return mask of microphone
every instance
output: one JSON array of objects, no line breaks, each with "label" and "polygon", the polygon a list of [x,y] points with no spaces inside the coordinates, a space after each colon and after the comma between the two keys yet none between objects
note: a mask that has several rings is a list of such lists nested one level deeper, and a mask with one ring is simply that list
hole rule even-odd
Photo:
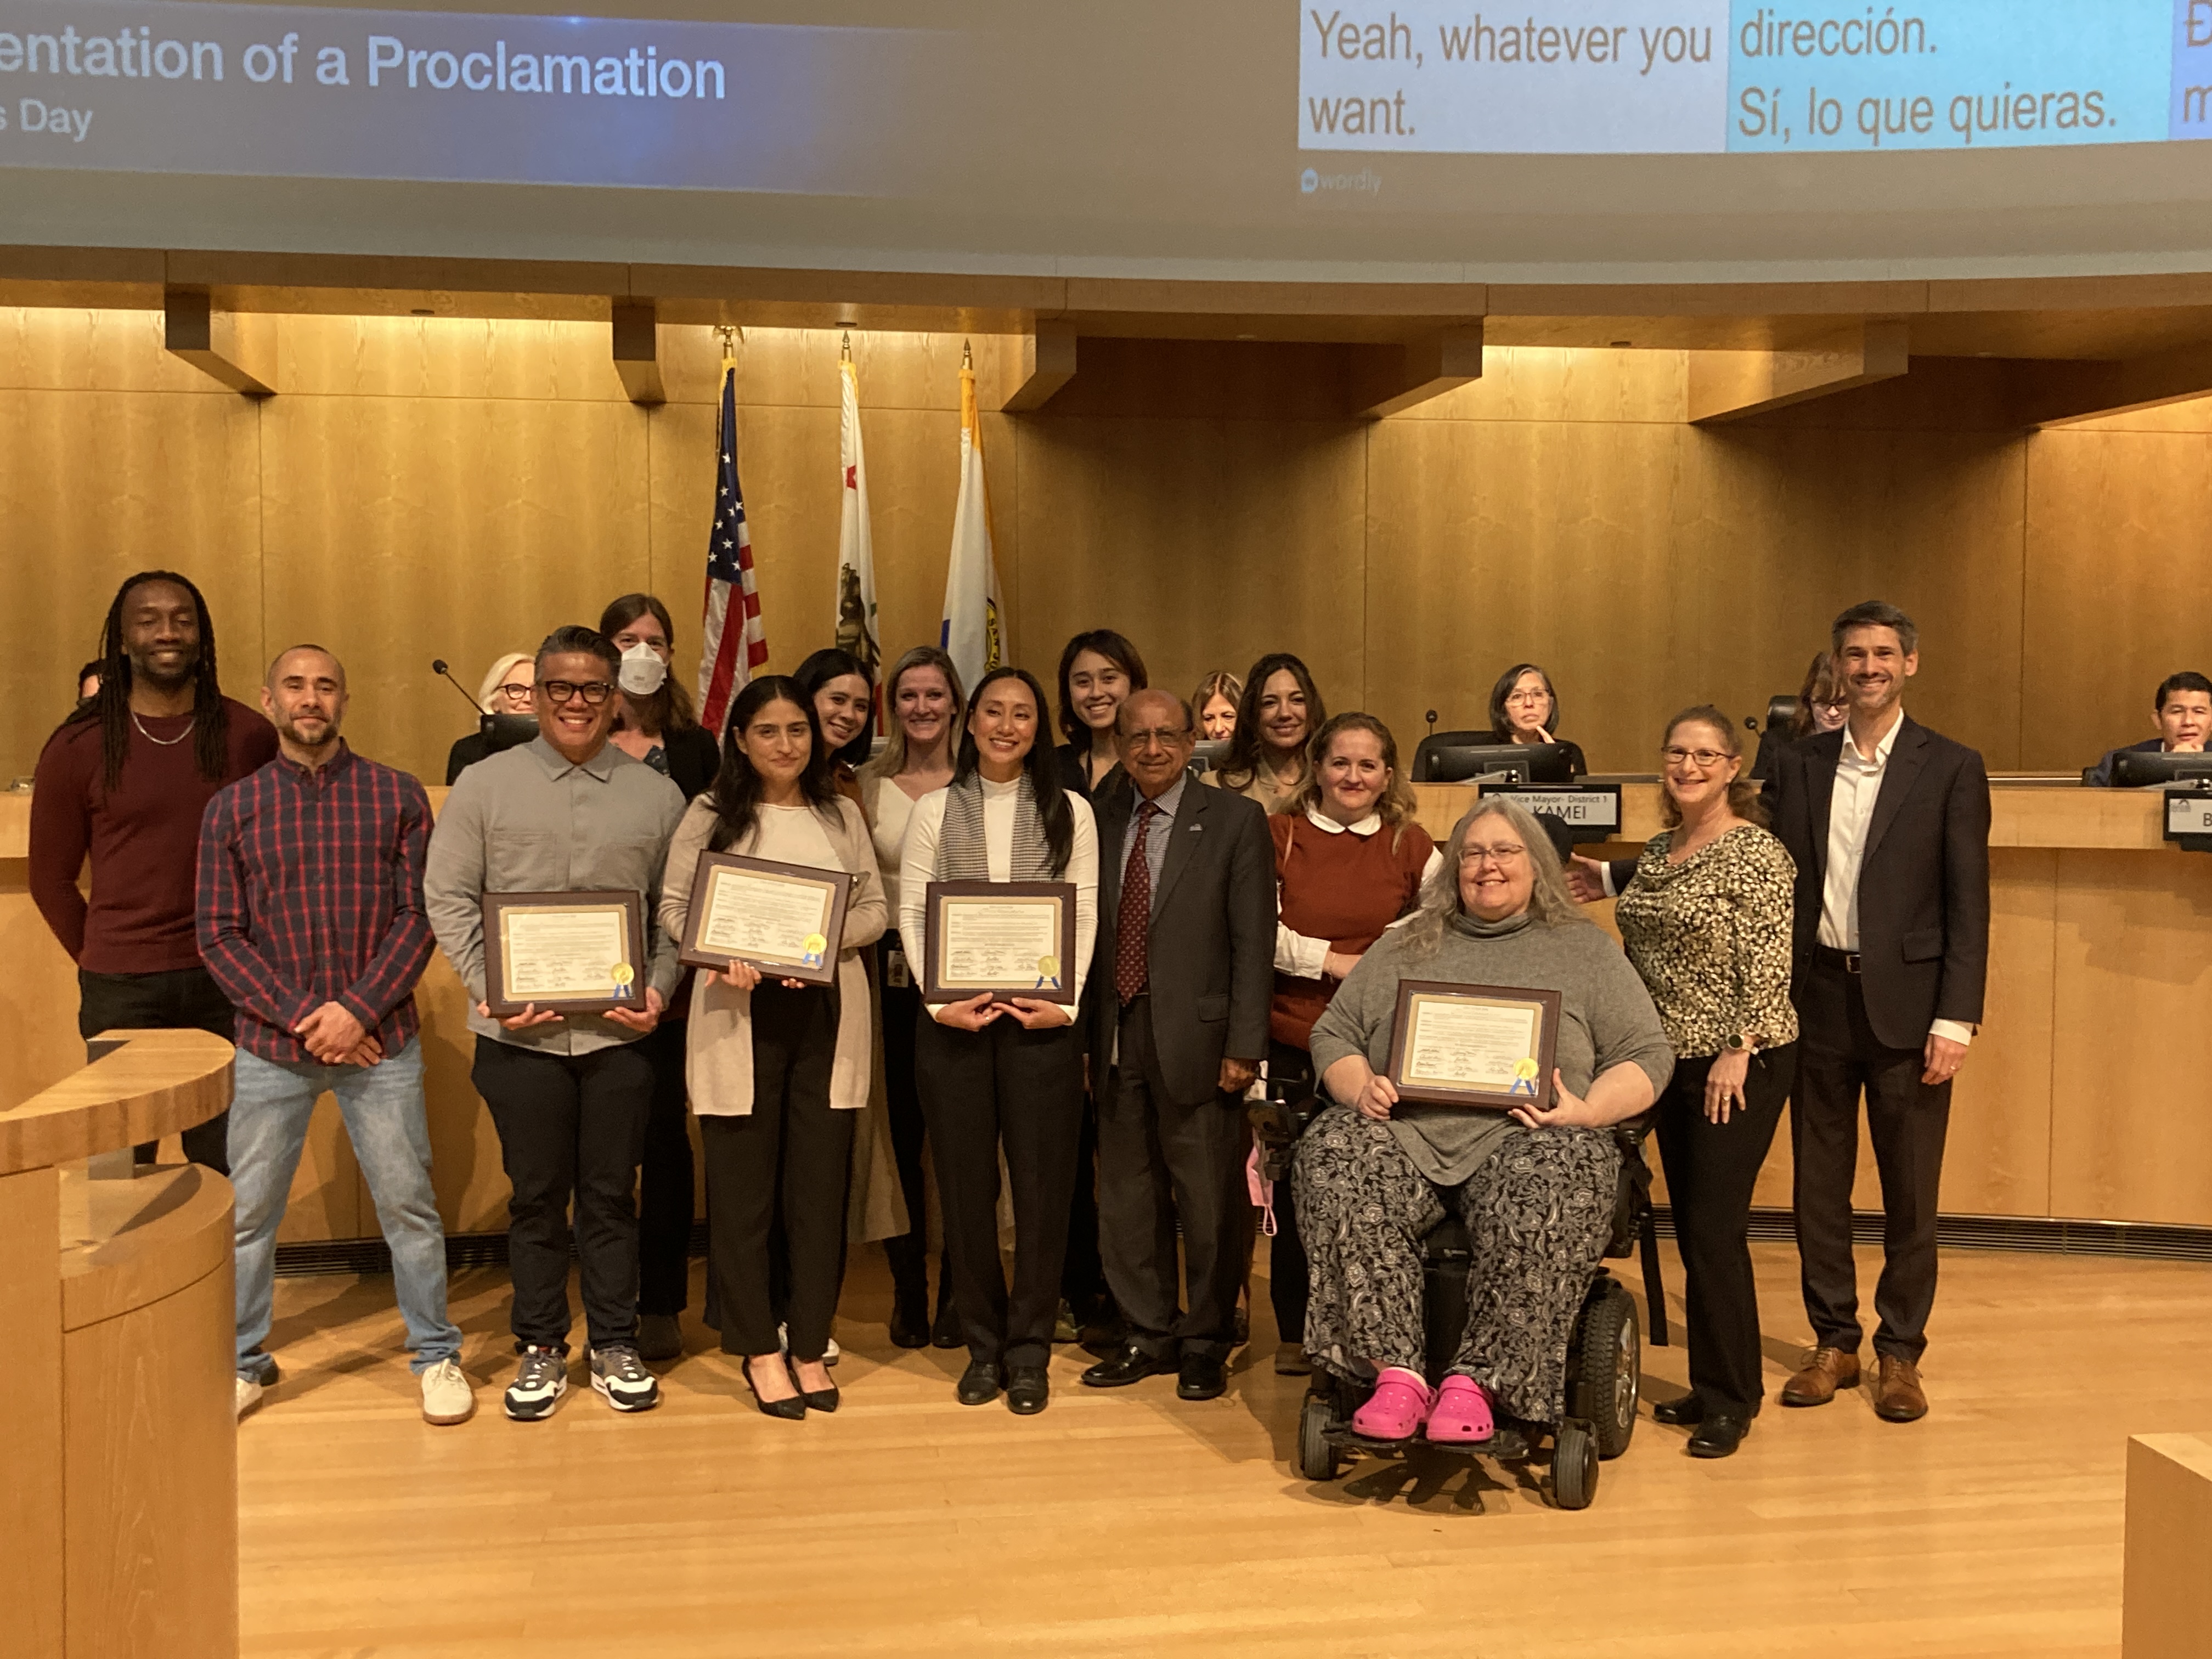
[{"label": "microphone", "polygon": [[1431,708],[1426,711],[1425,716],[1430,735],[1433,736],[1438,718],[1438,710]]},{"label": "microphone", "polygon": [[434,674],[442,677],[453,685],[468,703],[474,714],[481,717],[483,712],[475,698],[450,673],[447,664],[443,659],[434,659],[430,665]]}]

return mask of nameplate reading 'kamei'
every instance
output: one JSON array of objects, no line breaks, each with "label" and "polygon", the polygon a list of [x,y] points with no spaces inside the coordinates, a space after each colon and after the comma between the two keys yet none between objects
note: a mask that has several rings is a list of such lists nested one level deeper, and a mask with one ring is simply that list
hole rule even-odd
[{"label": "nameplate reading 'kamei'", "polygon": [[1400,985],[1387,1074],[1403,1101],[1498,1110],[1527,1105],[1540,1110],[1551,1105],[1561,994],[1557,992],[1407,979]]},{"label": "nameplate reading 'kamei'", "polygon": [[724,970],[739,961],[774,977],[819,985],[833,984],[854,876],[848,872],[708,851],[700,854],[679,958],[688,965]]},{"label": "nameplate reading 'kamei'", "polygon": [[574,1012],[603,1012],[620,1008],[644,1011],[647,981],[642,899],[635,890],[485,893],[482,903],[487,1002],[492,1014],[504,1018],[521,1013],[526,1006]]},{"label": "nameplate reading 'kamei'", "polygon": [[935,1004],[968,1000],[986,993],[1000,1003],[1020,998],[1063,1003],[1073,1001],[1077,890],[1072,883],[950,881],[929,883],[927,896],[923,985],[925,1000]]},{"label": "nameplate reading 'kamei'", "polygon": [[1480,784],[1478,796],[1508,795],[1530,813],[1558,818],[1567,825],[1576,842],[1601,842],[1619,839],[1622,823],[1622,791],[1619,783],[1589,783],[1568,786],[1528,785],[1508,782]]}]

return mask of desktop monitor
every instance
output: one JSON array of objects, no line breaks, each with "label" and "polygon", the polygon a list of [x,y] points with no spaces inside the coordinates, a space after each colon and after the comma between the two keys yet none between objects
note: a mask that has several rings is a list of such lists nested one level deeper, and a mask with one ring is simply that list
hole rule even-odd
[{"label": "desktop monitor", "polygon": [[1480,744],[1439,746],[1430,752],[1426,776],[1419,781],[1459,781],[1482,776],[1504,776],[1521,782],[1567,784],[1572,781],[1572,767],[1567,749],[1559,744]]},{"label": "desktop monitor", "polygon": [[2115,787],[2136,787],[2212,779],[2212,753],[2183,753],[2122,750],[2113,758],[2112,781]]}]

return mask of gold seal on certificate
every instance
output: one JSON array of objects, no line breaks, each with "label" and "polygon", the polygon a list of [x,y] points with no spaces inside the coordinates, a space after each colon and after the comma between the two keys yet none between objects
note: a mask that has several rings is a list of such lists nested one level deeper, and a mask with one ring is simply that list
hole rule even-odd
[{"label": "gold seal on certificate", "polygon": [[823,985],[834,983],[846,915],[855,878],[851,872],[708,851],[701,854],[695,874],[680,959],[690,965],[722,970],[740,961],[773,977]]},{"label": "gold seal on certificate", "polygon": [[923,985],[925,1000],[933,1003],[963,1001],[988,992],[999,1002],[1018,997],[1065,1003],[1073,1000],[1074,988],[1066,969],[1074,961],[1076,889],[1072,883],[951,881],[927,884]]},{"label": "gold seal on certificate", "polygon": [[646,961],[642,900],[635,891],[580,891],[577,892],[486,893],[483,903],[487,1002],[493,1014],[506,1018],[528,1007],[583,1012],[646,1006],[638,964]]},{"label": "gold seal on certificate", "polygon": [[1402,1099],[1429,1103],[1503,1109],[1525,1104],[1541,1109],[1552,1103],[1558,1023],[1562,1000],[1559,992],[1408,980],[1400,983],[1388,1075]]}]

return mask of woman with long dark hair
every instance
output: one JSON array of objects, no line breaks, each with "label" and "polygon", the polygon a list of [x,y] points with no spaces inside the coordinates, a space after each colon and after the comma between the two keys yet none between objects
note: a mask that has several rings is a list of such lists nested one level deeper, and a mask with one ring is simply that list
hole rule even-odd
[{"label": "woman with long dark hair", "polygon": [[[941,1258],[934,1320],[932,1316],[927,1279],[927,1203],[923,1167],[926,1127],[915,1074],[915,1032],[922,1003],[918,979],[921,940],[907,941],[894,929],[881,940],[879,989],[888,1123],[908,1220],[908,1232],[883,1241],[895,1291],[888,1334],[896,1346],[957,1348],[963,1340],[953,1298],[949,1240]],[[871,828],[891,915],[902,910],[901,863],[906,833],[917,802],[951,782],[963,705],[958,672],[950,656],[936,647],[908,649],[892,666],[884,684],[888,734],[884,750],[860,771],[860,800]]]},{"label": "woman with long dark hair", "polygon": [[1207,781],[1246,795],[1271,814],[1287,809],[1308,779],[1307,751],[1313,735],[1328,718],[1322,697],[1308,667],[1292,653],[1271,653],[1259,659],[1247,675],[1228,753],[1219,769],[1207,775]]},{"label": "woman with long dark hair", "polygon": [[834,647],[815,651],[801,662],[792,676],[813,698],[817,724],[832,759],[833,779],[839,791],[859,801],[858,769],[868,761],[872,744],[874,716],[874,685],[864,664],[852,653]]},{"label": "woman with long dark hair", "polygon": [[689,801],[711,787],[721,758],[714,735],[700,726],[687,690],[671,672],[675,637],[671,614],[657,596],[634,592],[611,601],[602,613],[598,630],[613,642],[622,659],[618,678],[621,703],[611,742],[672,780]]},{"label": "woman with long dark hair", "polygon": [[1144,659],[1131,641],[1113,629],[1097,629],[1078,633],[1064,647],[1058,666],[1059,726],[1066,740],[1057,750],[1062,786],[1087,800],[1103,787],[1119,763],[1113,738],[1120,705],[1131,693],[1149,686]]},{"label": "woman with long dark hair", "polygon": [[[1058,763],[1042,740],[1046,704],[1041,686],[1024,670],[1000,667],[985,675],[973,696],[951,785],[917,803],[908,830],[901,873],[901,937],[925,939],[927,884],[937,880],[1067,881],[1077,889],[1076,955],[1055,994],[994,1003],[988,995],[927,1007],[917,1023],[916,1068],[951,1245],[957,1309],[971,1360],[957,1389],[962,1404],[984,1405],[1006,1387],[1010,1409],[1023,1415],[1043,1410],[1048,1397],[1047,1372],[1071,1208],[1082,1106],[1082,1046],[1076,1020],[1097,927],[1097,844],[1090,805],[1060,782]],[[1001,1150],[1011,1176],[1016,1240],[1011,1295],[1000,1259],[997,1213]]]},{"label": "woman with long dark hair", "polygon": [[[860,951],[881,934],[887,915],[872,842],[860,808],[836,791],[808,692],[788,677],[766,676],[748,684],[732,703],[726,758],[710,793],[692,803],[672,838],[658,915],[662,928],[679,939],[688,921],[694,876],[701,851],[724,852],[854,874],[834,987],[769,978],[744,963],[695,976],[687,1075],[704,1147],[710,1227],[709,1312],[764,1414],[788,1419],[836,1409],[840,1396],[824,1364],[843,1267],[848,1172],[857,1115],[869,1102],[872,1006]],[[771,1241],[780,1215],[788,1261],[787,1342],[780,1339],[771,1291]]]}]

